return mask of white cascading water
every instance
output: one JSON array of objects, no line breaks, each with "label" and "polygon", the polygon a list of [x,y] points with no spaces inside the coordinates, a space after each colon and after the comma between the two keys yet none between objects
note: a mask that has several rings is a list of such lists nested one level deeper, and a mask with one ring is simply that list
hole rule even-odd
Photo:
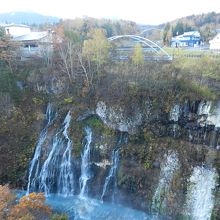
[{"label": "white cascading water", "polygon": [[116,200],[115,199],[115,194],[117,186],[117,173],[119,162],[119,155],[120,147],[122,143],[127,141],[127,137],[125,132],[125,134],[121,133],[118,141],[117,142],[116,146],[112,153],[111,160],[112,161],[110,170],[109,171],[108,175],[105,180],[101,197],[102,202],[107,191],[110,187],[111,184],[113,184],[112,195],[112,201]]},{"label": "white cascading water", "polygon": [[70,124],[71,116],[69,111],[65,118],[62,126],[58,133],[54,136],[52,147],[50,152],[47,158],[44,162],[41,169],[39,176],[39,187],[38,191],[44,192],[47,197],[51,192],[56,192],[63,195],[63,196],[67,196],[73,194],[74,190],[74,176],[71,157],[72,142],[68,135],[68,131]]},{"label": "white cascading water", "polygon": [[103,191],[101,197],[102,202],[103,200],[103,199],[110,184],[111,179],[112,180],[114,181],[113,184],[113,195],[112,199],[114,202],[114,193],[116,185],[117,184],[116,179],[117,169],[119,161],[119,149],[121,148],[116,148],[118,149],[113,150],[112,155],[112,164],[108,175],[105,180],[104,186],[103,187]]},{"label": "white cascading water", "polygon": [[201,167],[195,167],[192,174],[190,178],[190,182],[187,193],[186,208],[186,212],[185,214],[193,220],[207,220],[211,219],[212,210],[214,206],[214,196],[213,191],[215,190],[217,175],[215,169],[211,168]]},{"label": "white cascading water", "polygon": [[169,119],[171,121],[177,122],[179,120],[180,114],[181,113],[180,110],[180,105],[176,104],[175,104],[173,108],[172,108],[170,112]]},{"label": "white cascading water", "polygon": [[152,214],[156,216],[158,215],[165,210],[166,206],[166,196],[169,191],[171,182],[176,171],[180,168],[179,161],[178,157],[176,153],[171,151],[165,156],[165,160],[164,160],[161,165],[161,169],[159,178],[159,182],[152,200],[152,204],[151,211],[152,209]]},{"label": "white cascading water", "polygon": [[170,111],[169,115],[169,119],[171,122],[175,122],[172,125],[172,134],[174,138],[177,137],[178,131],[178,125],[176,124],[178,121],[180,117],[181,111],[180,106],[179,104],[175,104],[171,110]]},{"label": "white cascading water", "polygon": [[39,137],[38,142],[36,146],[34,155],[32,160],[31,161],[29,171],[28,179],[27,194],[28,194],[36,189],[36,184],[39,174],[40,162],[42,146],[43,145],[45,141],[47,136],[48,128],[52,123],[54,120],[56,116],[55,112],[53,111],[52,104],[50,103],[48,103],[45,116],[46,120],[46,125],[42,131],[41,132]]},{"label": "white cascading water", "polygon": [[82,197],[86,197],[88,192],[87,183],[90,178],[91,178],[90,161],[90,150],[92,138],[92,131],[90,127],[86,127],[85,130],[86,134],[85,139],[85,144],[83,153],[81,155],[81,176],[79,180],[80,184],[80,192],[79,196]]},{"label": "white cascading water", "polygon": [[70,113],[69,111],[64,121],[64,128],[63,135],[66,143],[66,147],[64,152],[62,156],[60,167],[60,172],[58,180],[59,187],[57,189],[58,193],[59,193],[66,196],[74,193],[74,179],[72,163],[71,155],[72,153],[72,142],[68,135],[68,128],[70,127],[71,117]]},{"label": "white cascading water", "polygon": [[200,115],[208,115],[210,113],[211,105],[212,105],[211,101],[206,101],[208,102],[204,101],[201,101],[198,107],[198,111],[197,114]]},{"label": "white cascading water", "polygon": [[[214,104],[211,102],[201,102],[199,106],[197,114],[201,116],[201,118],[200,117],[199,122],[202,126],[209,125],[213,125],[217,128],[220,128],[220,101],[215,104]],[[206,116],[206,118],[202,117],[202,116]]]},{"label": "white cascading water", "polygon": [[220,128],[220,101],[218,102],[217,102],[213,109],[213,110],[208,116],[207,120],[209,124],[211,124],[215,125],[216,128]]}]

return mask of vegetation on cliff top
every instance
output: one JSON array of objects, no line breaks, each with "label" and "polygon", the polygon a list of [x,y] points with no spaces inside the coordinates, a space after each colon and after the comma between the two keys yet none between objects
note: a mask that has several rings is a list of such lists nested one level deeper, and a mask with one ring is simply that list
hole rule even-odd
[{"label": "vegetation on cliff top", "polygon": [[198,30],[201,34],[202,41],[206,43],[210,40],[215,36],[217,32],[216,32],[220,27],[220,13],[211,12],[209,13],[197,15],[193,15],[181,18],[165,24],[163,35],[163,42],[168,45],[170,41],[172,36],[180,35],[188,31],[193,31]]}]

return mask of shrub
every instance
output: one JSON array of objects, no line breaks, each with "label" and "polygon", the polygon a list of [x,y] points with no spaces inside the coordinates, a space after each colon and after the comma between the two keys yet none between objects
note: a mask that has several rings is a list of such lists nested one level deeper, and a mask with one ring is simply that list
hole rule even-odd
[{"label": "shrub", "polygon": [[20,199],[19,203],[12,208],[9,215],[8,220],[22,220],[26,219],[30,220],[35,219],[48,219],[51,214],[51,210],[48,206],[44,204],[45,202],[45,197],[43,193],[31,193],[30,195],[24,196]]},{"label": "shrub", "polygon": [[68,216],[65,214],[54,214],[51,218],[51,220],[68,220]]}]

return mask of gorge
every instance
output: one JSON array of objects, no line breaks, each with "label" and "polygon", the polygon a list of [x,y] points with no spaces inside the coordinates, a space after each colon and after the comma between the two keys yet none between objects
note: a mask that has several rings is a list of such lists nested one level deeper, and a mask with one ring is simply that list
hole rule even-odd
[{"label": "gorge", "polygon": [[[136,45],[127,60],[116,59],[116,44],[125,39],[118,38],[119,42],[109,42],[106,34],[118,36],[137,33],[135,24],[126,21],[116,22],[85,19],[73,21],[62,21],[57,25],[52,54],[44,54],[44,58],[18,59],[18,51],[15,57],[7,55],[11,60],[0,59],[0,219],[7,220],[27,219],[40,220],[81,220],[90,219],[104,220],[108,219],[145,220],[218,220],[220,215],[220,65],[219,56],[186,57],[181,55],[172,60],[145,60],[141,53],[141,45]],[[15,48],[9,45],[0,50],[0,55],[14,52]],[[186,51],[176,48],[178,53]],[[136,43],[135,39],[127,44]],[[123,54],[127,50],[119,50]],[[2,39],[4,44],[8,39]],[[154,53],[158,52],[154,47]]]},{"label": "gorge", "polygon": [[[128,152],[128,145],[139,148],[140,144],[132,140],[133,132],[138,130],[136,114],[142,119],[141,123],[146,122],[145,126],[153,126],[148,120],[147,112],[152,117],[153,113],[148,110],[144,112],[140,111],[141,106],[137,106],[136,111],[128,116],[122,106],[114,106],[108,107],[103,101],[97,103],[96,114],[89,115],[81,121],[73,118],[74,112],[68,111],[59,129],[55,126],[58,114],[51,103],[47,105],[45,116],[45,126],[41,132],[36,147],[35,152],[29,167],[27,193],[34,191],[39,192],[44,192],[48,199],[48,203],[57,208],[63,207],[65,212],[69,213],[70,219],[85,219],[89,218],[108,219],[109,215],[115,215],[115,219],[160,219],[180,216],[187,216],[191,219],[211,219],[212,211],[216,204],[215,196],[217,192],[217,181],[219,177],[215,165],[216,156],[212,153],[218,151],[219,145],[219,117],[220,113],[219,102],[214,103],[202,101],[198,102],[192,102],[186,101],[182,104],[175,104],[167,115],[166,128],[158,138],[167,143],[160,147],[165,148],[151,157],[148,162],[144,161],[143,165],[138,165],[136,159],[139,149],[134,149],[130,156]],[[71,126],[76,123],[81,123],[83,135],[81,157],[73,155],[72,150],[75,146],[75,140],[70,138]],[[103,127],[100,132],[95,123],[112,128],[117,128],[118,132],[108,132],[108,127]],[[147,211],[148,215],[122,206],[119,204],[124,204],[143,211]],[[151,148],[143,155],[145,160],[153,153]],[[174,140],[166,140],[166,136],[174,138]],[[151,191],[151,197],[147,188],[148,184]],[[184,141],[176,141],[181,137]],[[100,106],[104,109],[101,114]],[[194,146],[193,153],[190,148]],[[118,113],[116,109],[121,109]],[[133,178],[131,173],[135,173]],[[149,182],[144,185],[144,181]]]}]

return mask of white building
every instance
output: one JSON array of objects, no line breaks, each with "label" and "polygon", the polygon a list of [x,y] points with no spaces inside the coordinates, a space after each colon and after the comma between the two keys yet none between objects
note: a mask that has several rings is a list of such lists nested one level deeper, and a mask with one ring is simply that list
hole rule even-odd
[{"label": "white building", "polygon": [[20,47],[21,54],[23,58],[40,57],[48,56],[48,53],[51,53],[53,48],[52,45],[53,41],[52,36],[52,32],[50,31],[45,31],[43,32],[31,32],[28,34],[27,34],[13,38],[13,39],[11,40],[16,41],[21,43],[21,49]]},{"label": "white building", "polygon": [[217,37],[216,35],[212,40],[209,41],[210,45],[210,50],[220,50],[220,33],[218,35],[217,33]]},{"label": "white building", "polygon": [[19,25],[17,24],[4,24],[0,25],[0,26],[4,28],[5,30],[6,35],[10,35],[11,38],[12,36],[12,38],[28,34],[32,31],[31,30],[29,26],[20,24]]},{"label": "white building", "polygon": [[11,41],[13,41],[18,42],[20,46],[18,51],[18,57],[21,57],[22,60],[30,59],[35,58],[44,58],[48,60],[52,55],[53,51],[53,34],[54,32],[50,30],[41,32],[35,32],[31,31],[30,27],[25,25],[17,24],[5,24],[1,25],[0,23],[0,27],[4,28],[5,29],[5,33],[9,36]]},{"label": "white building", "polygon": [[51,30],[42,32],[32,32],[29,26],[25,25],[17,24],[0,24],[1,27],[5,29],[5,34],[9,36],[11,41],[15,41],[19,43],[20,43],[20,55],[22,59],[29,58],[37,57],[41,58],[43,57],[47,57],[52,54],[53,48],[53,33]]},{"label": "white building", "polygon": [[184,34],[173,37],[171,41],[171,46],[174,47],[195,47],[200,45],[201,43],[201,37],[199,32],[197,31],[191,31],[189,32],[184,32]]}]

